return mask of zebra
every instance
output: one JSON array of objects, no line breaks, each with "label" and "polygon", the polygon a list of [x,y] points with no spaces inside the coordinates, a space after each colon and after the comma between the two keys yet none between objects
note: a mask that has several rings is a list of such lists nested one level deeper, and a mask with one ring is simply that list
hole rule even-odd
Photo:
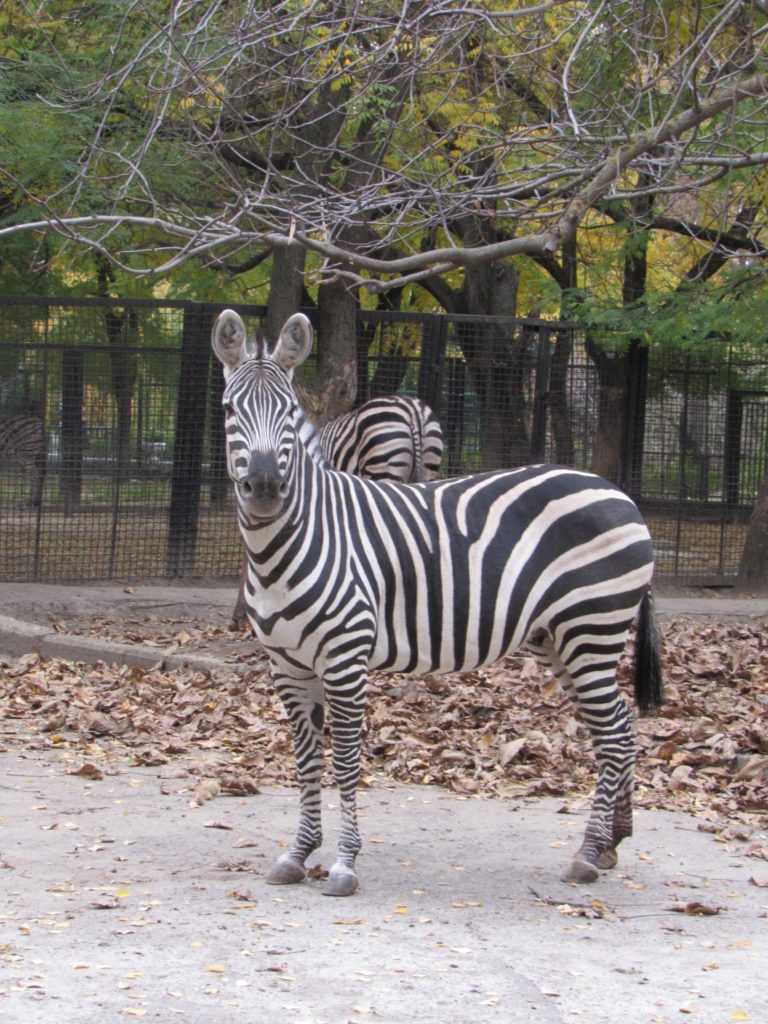
[{"label": "zebra", "polygon": [[329,710],[333,769],[340,796],[341,827],[336,860],[330,869],[325,894],[344,897],[357,891],[356,857],[361,847],[356,808],[368,670],[407,673],[470,671],[523,646],[547,666],[579,709],[590,730],[598,767],[596,791],[584,838],[564,877],[572,881],[592,881],[617,862],[616,846],[633,831],[631,801],[635,754],[630,708],[616,686],[616,668],[634,617],[639,613],[635,651],[635,697],[641,714],[657,709],[662,699],[659,639],[651,604],[652,549],[648,531],[633,501],[613,485],[590,473],[544,465],[411,485],[368,480],[329,469],[311,458],[297,430],[298,408],[291,375],[311,349],[312,329],[303,313],[287,319],[272,354],[264,347],[249,356],[241,317],[226,309],[213,324],[212,345],[223,367],[227,467],[237,493],[239,525],[248,551],[247,601],[250,621],[268,654],[273,682],[292,728],[300,786],[300,819],[294,843],[276,862],[265,880],[271,884],[297,883],[306,877],[305,859],[321,845],[321,795],[325,710]]},{"label": "zebra", "polygon": [[[302,399],[297,410],[299,435],[314,457],[323,460],[334,469],[380,481],[421,482],[434,479],[438,474],[443,452],[443,437],[439,421],[428,404],[416,397],[395,395],[374,398],[354,410],[335,417],[320,425],[315,424],[302,407],[307,401]],[[231,629],[240,629],[247,620],[247,609],[244,590],[247,568],[247,554],[241,563],[238,597],[232,615]],[[260,344],[266,343],[257,335]]]},{"label": "zebra", "polygon": [[334,418],[319,427],[318,446],[331,468],[376,480],[392,480],[406,483],[431,481],[438,475],[443,453],[443,439],[439,421],[430,407],[421,399],[410,396],[391,395],[372,399],[350,412]]},{"label": "zebra", "polygon": [[0,461],[14,463],[24,471],[30,482],[30,494],[27,504],[34,508],[39,507],[42,501],[46,464],[46,452],[44,424],[38,416],[21,414],[0,421]]}]

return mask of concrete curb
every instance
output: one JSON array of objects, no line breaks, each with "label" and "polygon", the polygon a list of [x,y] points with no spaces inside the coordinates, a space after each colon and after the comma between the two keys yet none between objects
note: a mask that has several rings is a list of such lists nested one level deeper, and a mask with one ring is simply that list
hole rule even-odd
[{"label": "concrete curb", "polygon": [[97,637],[63,634],[47,627],[0,615],[0,651],[18,657],[28,653],[36,653],[45,658],[60,658],[64,660],[92,664],[99,662],[109,665],[123,665],[148,669],[156,667],[161,671],[191,669],[196,671],[209,672],[225,670],[242,676],[249,670],[246,664],[232,663],[199,655],[166,654],[160,649],[138,644],[122,644]]},{"label": "concrete curb", "polygon": [[[203,608],[207,616],[227,622],[234,603],[234,587],[209,587],[139,586],[128,589],[117,586],[72,586],[41,584],[3,584],[0,608],[13,614],[0,614],[0,653],[17,657],[34,651],[47,658],[59,658],[93,664],[99,662],[164,670],[185,669],[206,672],[226,670],[242,676],[248,671],[248,665],[195,654],[166,653],[156,647],[139,644],[122,644],[101,638],[62,633],[51,627],[30,620],[36,618],[65,616],[69,613],[96,614],[110,607],[118,615],[128,615],[133,612],[162,609],[181,618],[199,619]],[[724,596],[669,596],[661,594],[654,601],[659,620],[689,617],[721,622],[755,621],[768,617],[768,598]]]}]

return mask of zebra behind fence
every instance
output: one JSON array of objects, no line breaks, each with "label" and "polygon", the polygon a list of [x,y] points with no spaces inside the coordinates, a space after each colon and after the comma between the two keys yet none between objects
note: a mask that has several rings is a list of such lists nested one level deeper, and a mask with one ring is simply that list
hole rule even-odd
[{"label": "zebra behind fence", "polygon": [[[440,424],[430,407],[420,399],[409,396],[385,396],[370,400],[354,410],[336,417],[321,425],[315,425],[299,406],[298,413],[298,428],[300,437],[310,452],[325,460],[331,468],[380,481],[423,482],[435,479],[439,470],[443,452],[443,439]],[[247,609],[244,591],[248,556],[244,555],[241,567],[238,596],[232,618],[232,626],[239,628],[247,621]]]},{"label": "zebra behind fence", "polygon": [[0,422],[0,462],[15,464],[23,470],[29,481],[30,491],[28,503],[31,507],[39,507],[42,501],[46,464],[45,434],[43,422],[39,417],[28,415],[17,415]]},{"label": "zebra behind fence", "polygon": [[566,877],[589,882],[617,862],[616,845],[632,831],[631,799],[635,751],[630,709],[617,688],[616,668],[632,623],[639,609],[634,696],[643,713],[661,704],[658,638],[650,606],[652,559],[650,536],[634,503],[614,486],[593,475],[559,467],[539,466],[417,485],[373,482],[327,469],[310,457],[297,431],[297,402],[290,378],[311,348],[311,326],[301,313],[287,320],[272,356],[264,348],[249,357],[241,318],[227,309],[213,325],[213,346],[223,365],[228,471],[236,486],[239,523],[248,550],[247,600],[251,622],[269,655],[273,679],[292,726],[301,790],[299,827],[293,845],[273,866],[267,882],[283,885],[304,879],[306,857],[320,845],[324,711],[330,710],[334,775],[340,791],[342,829],[326,893],[348,896],[359,886],[354,862],[361,846],[355,810],[368,670],[406,673],[468,671],[522,646],[543,661],[578,707],[590,730],[598,764],[596,795],[584,838]]}]

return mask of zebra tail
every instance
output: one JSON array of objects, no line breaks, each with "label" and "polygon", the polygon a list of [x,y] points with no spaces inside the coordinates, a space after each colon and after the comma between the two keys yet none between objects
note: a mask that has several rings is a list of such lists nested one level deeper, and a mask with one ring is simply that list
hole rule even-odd
[{"label": "zebra tail", "polygon": [[645,592],[640,605],[636,636],[634,688],[636,705],[640,715],[645,716],[659,709],[663,702],[663,686],[660,647],[660,637],[653,611],[650,589]]}]

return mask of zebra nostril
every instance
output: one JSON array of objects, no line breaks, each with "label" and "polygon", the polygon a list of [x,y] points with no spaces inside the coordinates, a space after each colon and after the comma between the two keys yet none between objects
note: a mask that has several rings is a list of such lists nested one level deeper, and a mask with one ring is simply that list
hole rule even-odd
[{"label": "zebra nostril", "polygon": [[280,511],[284,503],[287,492],[284,481],[280,473],[274,453],[265,453],[257,452],[251,454],[248,463],[248,469],[238,483],[238,492],[242,500],[246,502],[250,508],[250,514],[261,516],[274,516]]}]

